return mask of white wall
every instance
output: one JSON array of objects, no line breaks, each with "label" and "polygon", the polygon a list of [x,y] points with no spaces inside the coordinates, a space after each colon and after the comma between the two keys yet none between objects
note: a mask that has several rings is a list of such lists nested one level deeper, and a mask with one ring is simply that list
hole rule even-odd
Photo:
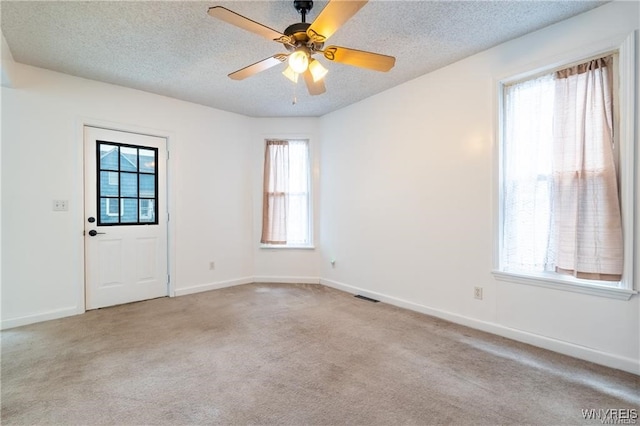
[{"label": "white wall", "polygon": [[0,83],[2,86],[11,87],[11,83],[14,76],[14,66],[15,62],[3,34],[0,34],[0,53],[1,57],[0,66]]},{"label": "white wall", "polygon": [[[321,118],[321,130],[323,135],[320,216],[322,256],[320,274],[324,283],[351,291],[361,291],[388,301],[476,327],[624,369],[640,373],[640,312],[638,295],[627,301],[495,281],[492,275],[494,238],[494,152],[496,140],[496,84],[499,79],[565,58],[576,49],[596,45],[605,40],[627,34],[639,27],[639,2],[615,2],[474,56]],[[474,300],[474,286],[484,287],[484,301]],[[332,258],[336,259],[335,268],[329,264]]]},{"label": "white wall", "polygon": [[[82,123],[87,120],[93,123],[108,123],[125,130],[136,130],[169,136],[170,162],[169,176],[172,211],[172,280],[175,292],[181,294],[250,279],[253,274],[251,221],[252,205],[251,154],[246,117],[138,91],[82,79],[15,63],[13,88],[2,87],[2,326],[6,327],[83,312],[83,198]],[[69,199],[69,212],[52,212],[52,199]],[[216,270],[209,271],[210,260],[216,261]]]},{"label": "white wall", "polygon": [[313,222],[313,232],[317,239],[319,231],[318,204],[320,188],[318,184],[319,178],[320,143],[319,122],[318,118],[254,118],[251,122],[251,138],[253,169],[253,228],[254,272],[256,281],[271,282],[319,283],[319,256],[320,250],[317,244],[315,249],[292,249],[272,248],[266,249],[260,247],[260,240],[262,221],[262,188],[265,139],[272,138],[309,139],[312,172]]}]

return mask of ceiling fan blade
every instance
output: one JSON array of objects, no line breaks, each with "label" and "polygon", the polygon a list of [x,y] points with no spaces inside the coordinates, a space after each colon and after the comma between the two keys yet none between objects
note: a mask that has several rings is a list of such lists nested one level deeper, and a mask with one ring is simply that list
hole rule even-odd
[{"label": "ceiling fan blade", "polygon": [[228,75],[231,79],[238,80],[242,80],[272,67],[286,61],[288,54],[277,54],[272,57],[270,57],[243,68],[232,73]]},{"label": "ceiling fan blade", "polygon": [[323,53],[326,59],[333,61],[355,66],[383,72],[389,71],[395,64],[395,57],[364,51],[336,46],[330,46],[323,51]]},{"label": "ceiling fan blade", "polygon": [[321,79],[314,83],[313,76],[308,68],[303,74],[306,85],[310,95],[314,96],[319,95],[326,92],[326,89],[324,83],[324,79]]},{"label": "ceiling fan blade", "polygon": [[323,42],[334,34],[339,28],[362,8],[367,2],[367,0],[358,1],[354,0],[331,0],[320,13],[311,25],[307,30],[307,34],[312,41]]},{"label": "ceiling fan blade", "polygon": [[216,6],[208,9],[208,14],[211,16],[250,32],[252,32],[268,39],[284,43],[290,43],[291,41],[289,37],[275,30],[243,16],[221,6]]}]

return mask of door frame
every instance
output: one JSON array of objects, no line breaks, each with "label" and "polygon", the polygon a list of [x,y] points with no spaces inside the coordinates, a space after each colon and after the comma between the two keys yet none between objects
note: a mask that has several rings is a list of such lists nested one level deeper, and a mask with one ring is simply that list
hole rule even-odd
[{"label": "door frame", "polygon": [[78,154],[80,165],[81,187],[79,188],[78,225],[80,242],[80,267],[78,273],[78,284],[77,299],[78,313],[86,313],[86,265],[85,250],[86,239],[84,235],[85,227],[85,154],[84,127],[94,127],[109,130],[159,137],[166,139],[167,160],[166,169],[166,190],[167,194],[166,205],[168,217],[167,228],[167,271],[169,278],[167,293],[169,297],[175,297],[175,250],[175,213],[173,183],[171,168],[172,160],[170,156],[171,148],[175,139],[175,133],[171,131],[115,122],[87,117],[78,117],[76,127],[76,139],[79,147]]}]

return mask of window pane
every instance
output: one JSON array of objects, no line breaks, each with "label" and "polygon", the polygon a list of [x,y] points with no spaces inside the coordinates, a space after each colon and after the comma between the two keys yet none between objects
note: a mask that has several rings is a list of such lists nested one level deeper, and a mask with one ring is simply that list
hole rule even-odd
[{"label": "window pane", "polygon": [[505,134],[504,155],[507,160],[504,164],[504,223],[503,262],[506,270],[529,271],[541,271],[548,270],[552,264],[548,248],[550,233],[552,172],[551,167],[553,132],[554,80],[552,74],[505,87]]},{"label": "window pane", "polygon": [[308,198],[306,193],[304,194],[290,194],[289,199],[287,221],[287,243],[295,245],[305,244],[309,243],[309,233]]},{"label": "window pane", "polygon": [[118,171],[118,147],[116,146],[100,143],[99,145],[100,167],[101,170],[111,170]]},{"label": "window pane", "polygon": [[99,223],[119,223],[119,204],[117,198],[100,198],[100,217]]},{"label": "window pane", "polygon": [[289,140],[289,197],[287,231],[287,243],[293,245],[302,245],[310,243],[309,226],[310,221],[309,212],[309,171],[308,142],[305,140]]},{"label": "window pane", "polygon": [[121,197],[138,197],[138,175],[134,173],[120,173],[121,183]]},{"label": "window pane", "polygon": [[154,150],[150,150],[140,149],[139,154],[140,172],[155,173],[156,163],[156,153]]},{"label": "window pane", "polygon": [[100,197],[111,196],[118,196],[118,188],[119,190],[118,181],[118,172],[104,171],[100,171]]},{"label": "window pane", "polygon": [[139,211],[140,222],[155,222],[155,199],[139,199],[140,207],[140,213]]},{"label": "window pane", "polygon": [[151,198],[155,198],[155,175],[140,174],[140,197]]},{"label": "window pane", "polygon": [[122,199],[121,204],[123,209],[123,213],[121,219],[121,223],[134,223],[138,222],[138,199]]},{"label": "window pane", "polygon": [[124,171],[137,171],[138,158],[137,149],[138,148],[122,147],[120,148],[121,158],[120,169]]},{"label": "window pane", "polygon": [[309,173],[308,152],[308,146],[306,141],[289,141],[289,190],[293,193],[306,193],[309,187],[308,180]]},{"label": "window pane", "polygon": [[505,139],[507,151],[504,155],[510,159],[504,166],[510,175],[518,179],[536,177],[538,173],[549,175],[551,171],[551,162],[553,147],[553,111],[555,87],[552,75],[546,75],[536,79],[520,83],[506,88],[505,113]]}]

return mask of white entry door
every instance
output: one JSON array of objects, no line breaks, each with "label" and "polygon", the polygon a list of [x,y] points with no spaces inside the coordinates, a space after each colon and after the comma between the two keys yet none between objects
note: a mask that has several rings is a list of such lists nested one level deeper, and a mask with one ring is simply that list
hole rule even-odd
[{"label": "white entry door", "polygon": [[166,163],[167,153],[166,139],[163,138],[84,126],[85,178],[85,285],[86,310],[166,296],[168,291]]}]

